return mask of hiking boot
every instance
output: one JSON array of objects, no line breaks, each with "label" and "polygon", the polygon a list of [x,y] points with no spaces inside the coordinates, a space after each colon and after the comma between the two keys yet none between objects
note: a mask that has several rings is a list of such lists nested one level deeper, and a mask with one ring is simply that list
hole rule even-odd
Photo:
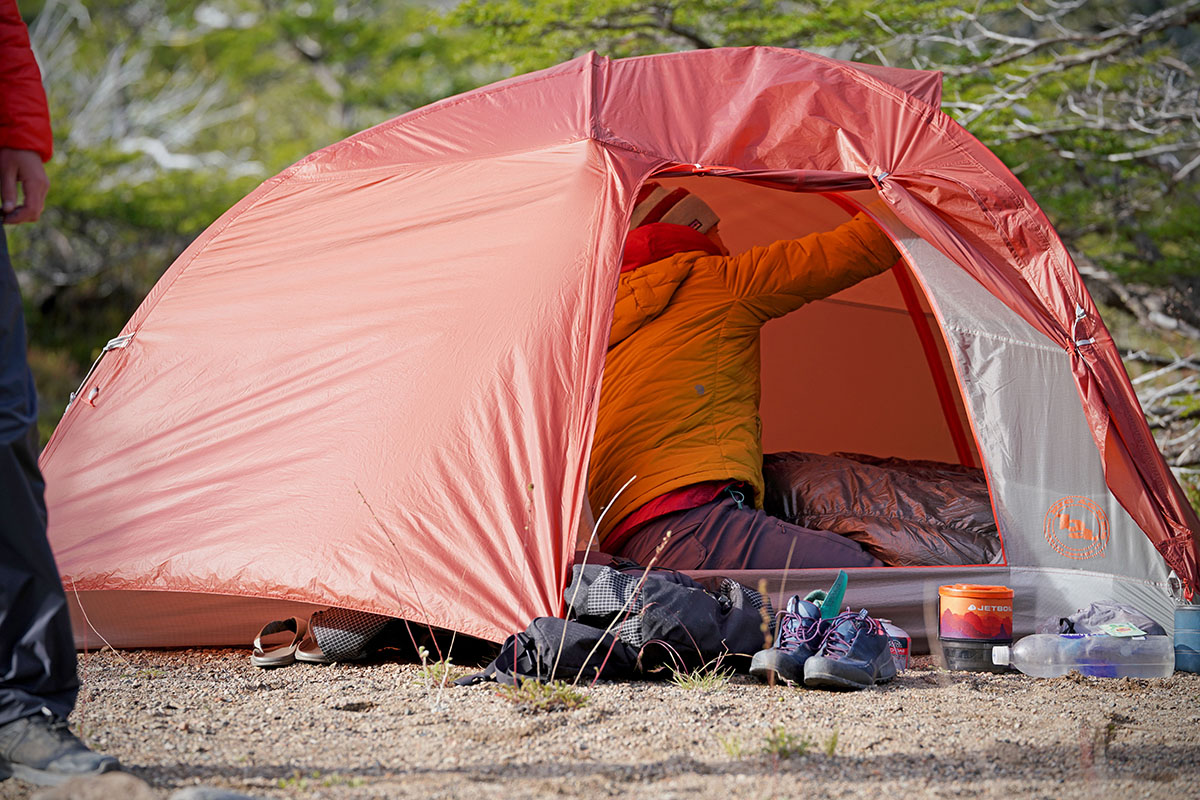
[{"label": "hiking boot", "polygon": [[805,661],[817,652],[829,623],[828,619],[822,621],[820,607],[794,594],[789,600],[786,609],[777,615],[777,638],[774,646],[757,652],[752,659],[749,673],[765,682],[774,682],[780,679],[797,684],[803,682]]},{"label": "hiking boot", "polygon": [[858,613],[846,612],[830,620],[831,625],[817,653],[806,661],[804,668],[804,684],[809,687],[819,687],[839,689],[861,689],[895,678],[896,671],[889,645],[889,638],[880,623],[867,615],[864,608]]},{"label": "hiking boot", "polygon": [[117,759],[90,751],[75,735],[69,731],[67,721],[43,708],[41,713],[13,721],[0,727],[0,780],[13,776],[33,784],[53,786],[79,776],[95,775],[120,769]]}]

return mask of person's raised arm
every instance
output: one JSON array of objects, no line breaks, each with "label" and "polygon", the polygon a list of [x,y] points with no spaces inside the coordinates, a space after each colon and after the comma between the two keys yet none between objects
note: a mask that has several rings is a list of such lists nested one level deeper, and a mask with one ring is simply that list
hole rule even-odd
[{"label": "person's raised arm", "polygon": [[733,294],[750,302],[767,318],[781,316],[809,302],[829,296],[890,268],[899,260],[900,254],[882,230],[865,214],[860,214],[830,231],[819,232],[796,239],[779,241],[764,247],[756,247],[727,259],[725,267],[727,281]]}]

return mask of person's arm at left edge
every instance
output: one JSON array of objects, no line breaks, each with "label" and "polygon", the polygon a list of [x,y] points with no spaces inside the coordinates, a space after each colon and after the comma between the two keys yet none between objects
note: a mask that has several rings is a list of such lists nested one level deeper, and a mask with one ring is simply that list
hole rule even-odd
[{"label": "person's arm at left edge", "polygon": [[0,140],[0,213],[5,224],[37,221],[43,211],[49,184],[43,165],[52,155],[53,145],[47,102],[39,69],[30,48],[28,34],[14,0],[0,0]]}]

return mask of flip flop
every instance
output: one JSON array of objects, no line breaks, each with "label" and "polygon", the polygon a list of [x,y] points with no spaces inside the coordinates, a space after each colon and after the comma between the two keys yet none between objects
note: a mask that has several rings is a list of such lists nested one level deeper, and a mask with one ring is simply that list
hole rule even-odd
[{"label": "flip flop", "polygon": [[365,660],[368,654],[364,652],[348,657],[344,656],[336,659],[332,656],[325,653],[318,643],[314,632],[313,619],[317,617],[315,613],[309,620],[306,632],[295,653],[295,661],[300,662],[318,664],[331,664],[337,661],[346,662],[355,662]]},{"label": "flip flop", "polygon": [[[254,647],[250,660],[252,665],[261,668],[271,668],[292,664],[296,659],[297,649],[301,641],[300,624],[297,618],[293,617],[285,620],[278,620],[267,623],[254,640]],[[265,647],[263,639],[267,640]]]},{"label": "flip flop", "polygon": [[334,659],[324,653],[318,644],[313,634],[310,626],[295,652],[295,661],[300,662],[318,664],[330,664],[334,662]]}]

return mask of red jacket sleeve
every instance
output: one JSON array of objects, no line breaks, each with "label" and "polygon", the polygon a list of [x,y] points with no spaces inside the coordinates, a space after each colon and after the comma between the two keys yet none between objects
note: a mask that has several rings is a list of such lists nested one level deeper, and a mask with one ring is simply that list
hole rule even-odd
[{"label": "red jacket sleeve", "polygon": [[36,151],[45,162],[50,159],[53,149],[53,142],[47,103],[39,69],[30,46],[28,32],[17,8],[15,0],[0,0],[0,147]]}]

